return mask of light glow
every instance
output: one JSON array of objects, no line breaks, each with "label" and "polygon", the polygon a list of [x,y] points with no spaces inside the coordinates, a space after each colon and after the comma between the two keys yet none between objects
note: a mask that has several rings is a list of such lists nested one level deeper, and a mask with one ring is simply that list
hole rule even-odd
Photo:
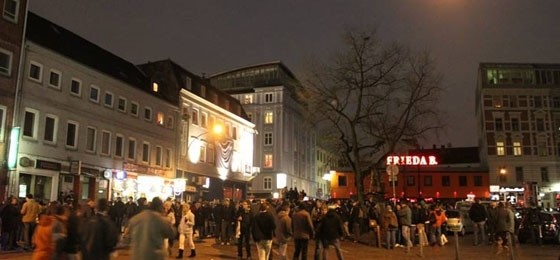
[{"label": "light glow", "polygon": [[287,187],[287,174],[283,173],[278,173],[277,175],[277,179],[276,181],[277,185],[277,189],[281,189],[285,187]]}]

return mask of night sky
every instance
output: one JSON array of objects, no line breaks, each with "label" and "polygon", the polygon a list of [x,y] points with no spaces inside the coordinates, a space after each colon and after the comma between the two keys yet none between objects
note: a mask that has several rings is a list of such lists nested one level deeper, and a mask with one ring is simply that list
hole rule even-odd
[{"label": "night sky", "polygon": [[125,0],[50,0],[46,1],[30,0],[30,10],[68,29],[107,50],[136,64],[170,58],[192,72],[209,75],[239,67],[272,61],[282,61],[297,75],[303,71],[305,62],[311,57],[327,57],[342,44],[341,37],[344,28],[348,26],[377,26],[380,39],[386,42],[397,41],[417,50],[429,50],[444,78],[443,84],[446,89],[441,105],[449,126],[442,136],[420,142],[424,147],[431,148],[432,144],[451,144],[456,147],[477,145],[477,133],[475,121],[475,92],[478,63],[486,62],[560,63],[560,1],[554,0],[527,1],[521,0],[392,0],[388,1],[324,0],[319,1],[289,0],[274,1],[256,0],[210,0],[198,1],[176,0],[141,1]]}]

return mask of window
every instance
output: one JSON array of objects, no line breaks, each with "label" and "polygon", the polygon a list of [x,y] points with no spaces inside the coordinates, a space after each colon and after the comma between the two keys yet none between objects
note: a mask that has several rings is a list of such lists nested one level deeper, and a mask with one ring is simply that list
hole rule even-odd
[{"label": "window", "polygon": [[39,83],[42,82],[42,71],[43,67],[42,64],[32,61],[30,62],[29,73],[29,78],[34,81],[39,82]]},{"label": "window", "polygon": [[158,112],[156,115],[156,124],[162,126],[165,124],[165,114],[164,116],[163,112]]},{"label": "window", "polygon": [[273,143],[273,139],[272,132],[265,132],[264,135],[264,145],[267,146],[271,146]]},{"label": "window", "polygon": [[173,129],[174,127],[174,118],[172,116],[168,116],[166,121],[165,126],[170,129]]},{"label": "window", "polygon": [[545,141],[538,141],[537,143],[537,147],[538,155],[541,156],[546,156],[548,155],[546,143]]},{"label": "window", "polygon": [[155,165],[162,167],[160,166],[162,166],[163,152],[162,147],[160,146],[156,146],[156,152]]},{"label": "window", "polygon": [[99,95],[100,89],[96,86],[92,86],[94,85],[90,86],[89,100],[95,103],[99,103]]},{"label": "window", "polygon": [[505,151],[504,142],[497,142],[496,145],[496,151],[498,156],[503,156],[505,155]]},{"label": "window", "polygon": [[243,104],[252,104],[253,102],[253,95],[251,94],[245,94],[243,98]]},{"label": "window", "polygon": [[124,136],[120,134],[118,134],[116,135],[115,146],[115,156],[118,157],[123,157],[124,151]]},{"label": "window", "polygon": [[166,168],[170,168],[171,166],[171,158],[172,160],[171,155],[172,157],[171,149],[165,149],[165,166]]},{"label": "window", "polygon": [[265,114],[265,119],[264,117],[265,124],[273,124],[273,112],[271,111],[266,111]]},{"label": "window", "polygon": [[86,151],[90,152],[94,152],[96,151],[96,147],[97,129],[93,127],[89,126],[88,126],[86,132],[87,130],[86,141]]},{"label": "window", "polygon": [[200,146],[200,156],[199,161],[201,162],[205,162],[207,161],[207,157],[206,150],[207,152],[206,143],[204,143],[204,144]]},{"label": "window", "polygon": [[133,116],[138,117],[139,113],[139,104],[137,102],[131,101],[130,108],[130,112]]},{"label": "window", "polygon": [[555,95],[552,99],[552,104],[554,108],[560,108],[560,97],[556,96]]},{"label": "window", "polygon": [[343,187],[347,186],[347,176],[341,175],[339,175],[338,178],[338,185],[339,187]]},{"label": "window", "polygon": [[199,110],[193,108],[191,114],[191,123],[194,125],[198,125],[199,123]]},{"label": "window", "polygon": [[415,176],[407,176],[407,186],[415,186]]},{"label": "window", "polygon": [[104,103],[105,107],[113,108],[114,96],[111,92],[105,92],[104,101]]},{"label": "window", "polygon": [[272,103],[273,101],[273,93],[265,93],[264,96],[265,98],[264,103]]},{"label": "window", "polygon": [[200,113],[201,118],[200,119],[200,126],[204,128],[207,128],[208,123],[207,120],[207,114],[205,113]]},{"label": "window", "polygon": [[514,156],[520,156],[522,155],[522,151],[521,144],[520,142],[513,142],[513,150]]},{"label": "window", "polygon": [[214,163],[215,161],[215,149],[213,144],[207,144],[207,153],[208,163]]},{"label": "window", "polygon": [[546,130],[545,129],[544,119],[540,118],[537,118],[536,121],[536,130],[541,132]]},{"label": "window", "polygon": [[544,182],[550,182],[549,178],[548,169],[547,167],[541,167],[540,169],[541,177],[541,181]]},{"label": "window", "polygon": [[58,118],[55,116],[51,115],[47,115],[45,118],[44,136],[43,137],[44,141],[50,143],[56,143],[56,138],[57,128]]},{"label": "window", "polygon": [[12,60],[13,56],[12,52],[10,52],[6,50],[0,48],[0,74],[7,76],[11,76]]},{"label": "window", "polygon": [[263,185],[264,183],[263,189],[266,190],[271,190],[272,188],[272,178],[270,177],[264,177],[263,180]]},{"label": "window", "polygon": [[150,160],[150,144],[146,142],[143,142],[142,149],[142,162],[147,163],[149,164]]},{"label": "window", "polygon": [[483,186],[482,185],[482,176],[474,176],[474,186],[479,187]]},{"label": "window", "polygon": [[467,183],[467,176],[459,176],[459,186],[463,186],[462,187],[469,185]]},{"label": "window", "polygon": [[432,187],[432,176],[424,176],[424,186],[430,187],[431,185]]},{"label": "window", "polygon": [[71,79],[70,90],[70,94],[74,95],[75,96],[81,96],[82,84],[82,82],[78,79],[73,78]]},{"label": "window", "polygon": [[133,138],[129,138],[128,143],[128,157],[126,158],[133,160],[136,158],[136,140]]},{"label": "window", "polygon": [[523,167],[515,167],[516,181],[519,182],[524,182],[524,178]]},{"label": "window", "polygon": [[442,176],[442,186],[451,186],[450,176]]},{"label": "window", "polygon": [[519,131],[520,129],[520,123],[518,118],[512,118],[511,121],[511,130],[514,131]]},{"label": "window", "polygon": [[108,155],[110,154],[111,140],[111,133],[107,131],[103,130],[105,131],[102,131],[101,149],[100,153],[103,155]]},{"label": "window", "polygon": [[118,102],[117,107],[118,111],[122,112],[126,112],[127,103],[127,99],[123,97],[119,97],[118,100]]},{"label": "window", "polygon": [[36,139],[37,137],[38,117],[38,111],[33,109],[27,108],[25,110],[24,122],[23,135],[25,137]]},{"label": "window", "polygon": [[18,17],[19,4],[19,0],[7,0],[4,2],[3,13],[3,18],[12,22],[17,23]]},{"label": "window", "polygon": [[188,77],[186,77],[185,80],[185,86],[187,90],[191,90],[192,86],[192,79]]},{"label": "window", "polygon": [[495,121],[495,130],[498,131],[503,131],[503,122],[502,118],[496,118]]},{"label": "window", "polygon": [[61,72],[54,70],[50,70],[49,76],[49,80],[48,85],[53,88],[58,89],[60,89],[61,79]]},{"label": "window", "polygon": [[152,119],[152,109],[149,107],[145,107],[144,110],[144,119],[147,121],[151,121]]},{"label": "window", "polygon": [[542,97],[540,96],[534,96],[534,107],[537,108],[542,108],[543,104]]},{"label": "window", "polygon": [[264,159],[264,163],[263,167],[266,168],[272,168],[273,166],[273,155],[271,154],[265,154]]},{"label": "window", "polygon": [[153,82],[152,85],[152,91],[157,93],[159,90],[159,84],[155,82]]},{"label": "window", "polygon": [[0,105],[0,142],[3,142],[6,131],[6,121],[7,107],[3,106]]},{"label": "window", "polygon": [[66,147],[75,149],[76,147],[77,149],[77,140],[78,136],[79,124],[76,122],[72,121],[68,121],[67,125],[66,138]]}]

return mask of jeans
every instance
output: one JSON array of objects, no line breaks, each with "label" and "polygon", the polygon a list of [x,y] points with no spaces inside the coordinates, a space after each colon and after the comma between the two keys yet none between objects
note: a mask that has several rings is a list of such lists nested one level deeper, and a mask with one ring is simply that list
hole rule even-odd
[{"label": "jeans", "polygon": [[[477,245],[480,243],[485,243],[486,239],[485,225],[485,221],[480,221],[482,222],[474,222],[474,244]],[[479,242],[479,234],[480,232],[481,239]]]},{"label": "jeans", "polygon": [[435,227],[431,226],[430,229],[430,242],[432,245],[436,244],[440,244],[441,246],[441,226],[439,227]]},{"label": "jeans", "polygon": [[237,255],[238,257],[242,257],[243,255],[243,245],[245,245],[246,252],[246,256],[249,257],[251,256],[250,239],[250,230],[246,229],[248,230],[242,230],[238,241],[237,250],[238,254]]},{"label": "jeans", "polygon": [[293,257],[294,260],[296,259],[300,259],[299,257],[301,253],[301,259],[303,260],[307,260],[308,248],[308,244],[309,240],[307,239],[295,239],[295,249]]},{"label": "jeans", "polygon": [[394,248],[396,241],[396,229],[392,228],[388,228],[386,231],[386,239],[387,249],[391,249]]},{"label": "jeans", "polygon": [[317,239],[315,241],[314,260],[321,260],[321,256],[323,249],[323,245],[321,240]]},{"label": "jeans", "polygon": [[261,240],[256,242],[257,251],[259,260],[268,260],[271,251],[272,245],[272,240]]},{"label": "jeans", "polygon": [[34,233],[36,225],[37,225],[36,222],[24,222],[24,247],[31,248],[32,248],[32,237]]},{"label": "jeans", "polygon": [[342,260],[344,259],[342,253],[340,245],[340,241],[339,239],[336,239],[332,240],[322,240],[323,252],[322,260],[327,260],[328,258],[328,249],[330,245],[333,245],[335,248],[338,259],[338,260]]},{"label": "jeans", "polygon": [[408,248],[409,248],[413,246],[411,241],[410,238],[410,226],[402,225],[401,228],[402,233],[402,237],[404,241],[405,244],[403,245]]},{"label": "jeans", "polygon": [[226,220],[222,220],[221,223],[221,242],[225,243],[229,243],[231,238],[232,238],[232,226],[231,222]]}]

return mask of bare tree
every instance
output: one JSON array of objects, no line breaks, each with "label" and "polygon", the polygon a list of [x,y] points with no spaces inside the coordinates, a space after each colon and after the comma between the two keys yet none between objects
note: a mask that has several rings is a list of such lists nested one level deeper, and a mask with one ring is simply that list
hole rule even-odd
[{"label": "bare tree", "polygon": [[332,58],[325,61],[314,61],[309,65],[303,78],[303,86],[300,94],[314,122],[320,127],[324,140],[328,140],[332,148],[341,154],[347,164],[356,174],[356,181],[358,192],[358,199],[363,202],[363,181],[369,169],[375,177],[376,191],[382,191],[379,167],[383,166],[383,159],[388,155],[403,148],[405,144],[420,139],[430,131],[442,128],[437,103],[442,90],[440,83],[441,76],[435,71],[434,64],[427,52],[414,53],[400,44],[383,44],[377,37],[375,31],[348,29],[344,35],[345,48],[334,54]]}]

